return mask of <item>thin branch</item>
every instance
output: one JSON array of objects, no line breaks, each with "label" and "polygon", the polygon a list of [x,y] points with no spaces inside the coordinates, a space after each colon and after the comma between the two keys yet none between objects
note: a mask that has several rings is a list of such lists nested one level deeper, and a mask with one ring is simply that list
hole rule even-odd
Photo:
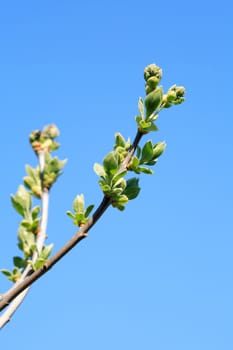
[{"label": "thin branch", "polygon": [[[43,247],[46,238],[46,234],[48,218],[48,214],[49,194],[47,188],[43,188],[43,177],[45,162],[45,152],[41,150],[38,154],[38,158],[41,177],[42,190],[41,201],[41,208],[42,206],[41,215],[40,229],[36,239],[37,251],[34,251],[31,261],[35,263],[38,257],[38,253],[40,253]],[[9,322],[12,316],[23,301],[29,290],[29,286],[27,289],[23,290],[24,291],[16,296],[12,301],[5,312],[0,316],[0,329],[3,328],[6,323]],[[27,265],[22,274],[20,278],[13,286],[8,292],[15,290],[27,277],[31,270],[31,266]]]},{"label": "thin branch", "polygon": [[[87,237],[87,233],[95,224],[98,220],[104,213],[111,204],[111,199],[105,196],[104,196],[102,201],[92,216],[87,223],[80,227],[74,236],[59,250],[50,258],[47,261],[42,267],[35,271],[31,269],[28,273],[27,277],[14,288],[8,291],[2,295],[0,302],[0,311],[2,310],[18,296],[21,293],[30,286],[38,279],[46,273],[60,260],[72,249],[85,238]],[[142,133],[138,131],[133,142],[132,146],[127,155],[123,163],[120,170],[126,169],[143,135]]]},{"label": "thin branch", "polygon": [[[111,203],[111,199],[104,197],[101,203],[90,220],[84,225],[80,227],[80,228],[74,236],[56,253],[49,259],[47,261],[42,267],[35,271],[30,270],[27,277],[14,288],[5,293],[0,301],[0,311],[2,310],[10,303],[22,292],[47,272],[61,259],[76,245],[83,239],[87,237],[87,233],[94,225],[97,221],[100,218]],[[2,328],[1,324],[0,328]]]}]

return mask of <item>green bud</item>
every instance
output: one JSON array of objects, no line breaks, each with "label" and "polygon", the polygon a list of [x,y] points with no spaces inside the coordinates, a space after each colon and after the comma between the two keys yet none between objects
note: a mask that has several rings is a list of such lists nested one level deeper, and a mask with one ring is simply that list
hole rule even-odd
[{"label": "green bud", "polygon": [[29,140],[31,144],[35,141],[39,141],[40,140],[41,132],[40,130],[34,130],[34,132],[33,130],[29,136]]},{"label": "green bud", "polygon": [[153,148],[153,159],[155,159],[161,156],[164,151],[166,147],[166,143],[164,142],[160,142],[156,144]]},{"label": "green bud", "polygon": [[163,97],[162,101],[163,107],[164,108],[170,108],[172,105],[168,100],[167,94],[164,94]]},{"label": "green bud", "polygon": [[171,104],[180,104],[184,101],[185,89],[183,86],[179,86],[173,85],[174,86],[170,87],[167,93],[167,102]]},{"label": "green bud", "polygon": [[162,76],[162,69],[155,64],[151,64],[147,66],[144,70],[144,77],[145,81],[149,82],[148,81],[148,79],[152,78],[150,77],[156,77],[158,79],[158,83],[161,80]]},{"label": "green bud", "polygon": [[162,87],[157,87],[157,88],[148,94],[145,99],[144,104],[145,102],[146,112],[146,117],[149,117],[154,111],[158,109],[158,108],[161,104],[163,96],[163,91]]},{"label": "green bud", "polygon": [[160,78],[157,76],[153,76],[151,77],[147,80],[147,84],[153,89],[155,89],[159,82],[160,82]]},{"label": "green bud", "polygon": [[48,125],[44,127],[43,132],[46,136],[52,139],[53,139],[59,136],[59,130],[56,125],[52,124],[50,125]]}]

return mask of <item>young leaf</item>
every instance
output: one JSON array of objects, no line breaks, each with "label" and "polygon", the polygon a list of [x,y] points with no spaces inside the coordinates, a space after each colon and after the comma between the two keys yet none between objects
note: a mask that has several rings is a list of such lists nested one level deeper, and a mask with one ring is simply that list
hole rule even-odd
[{"label": "young leaf", "polygon": [[49,244],[51,245],[43,246],[43,248],[40,255],[40,259],[44,259],[46,261],[49,256],[51,253],[54,245],[53,244]]},{"label": "young leaf", "polygon": [[126,142],[126,141],[122,135],[118,132],[118,133],[115,134],[115,144],[114,148],[116,148],[120,146],[121,147],[125,148]]},{"label": "young leaf", "polygon": [[85,212],[85,216],[87,219],[89,215],[94,207],[94,205],[89,205],[86,210]]},{"label": "young leaf", "polygon": [[35,220],[40,212],[40,207],[39,206],[35,206],[32,210],[31,213],[32,219]]},{"label": "young leaf", "polygon": [[94,166],[94,170],[97,175],[104,178],[106,175],[104,168],[101,164],[97,163],[95,163]]},{"label": "young leaf", "polygon": [[138,107],[140,114],[143,120],[144,118],[144,102],[142,98],[140,96],[138,103]]},{"label": "young leaf", "polygon": [[5,269],[1,269],[1,271],[5,276],[10,277],[12,274],[9,270]]},{"label": "young leaf", "polygon": [[75,219],[76,216],[69,211],[66,211],[67,216],[68,216],[73,219]]},{"label": "young leaf", "polygon": [[158,127],[152,122],[150,122],[151,125],[150,126],[143,129],[143,131],[147,133],[151,132],[155,132],[158,131]]},{"label": "young leaf", "polygon": [[137,197],[140,191],[140,188],[138,184],[139,183],[139,179],[137,178],[130,178],[132,179],[128,179],[126,183],[126,187],[123,193],[129,200],[131,200]]},{"label": "young leaf", "polygon": [[143,119],[141,115],[137,116],[135,118],[137,124],[140,125],[140,123]]},{"label": "young leaf", "polygon": [[27,261],[18,256],[14,256],[16,257],[13,257],[13,262],[16,267],[21,268],[25,268],[27,265]]},{"label": "young leaf", "polygon": [[105,157],[103,161],[104,170],[108,173],[113,175],[114,174],[115,174],[119,167],[120,163],[120,157],[118,153],[113,151],[109,153],[108,153]]},{"label": "young leaf", "polygon": [[112,184],[115,185],[116,185],[118,180],[125,176],[127,174],[127,170],[124,170],[120,172],[113,176],[112,180]]},{"label": "young leaf", "polygon": [[145,167],[138,167],[138,172],[141,173],[152,175],[154,173],[152,169]]},{"label": "young leaf", "polygon": [[14,207],[19,214],[26,218],[29,214],[31,207],[31,197],[30,193],[26,190],[24,186],[20,185],[18,188],[16,195],[11,195],[11,199],[13,207]]},{"label": "young leaf", "polygon": [[153,155],[153,145],[151,140],[150,140],[148,141],[147,141],[142,149],[142,153],[140,161],[140,164],[146,163],[152,159]]}]

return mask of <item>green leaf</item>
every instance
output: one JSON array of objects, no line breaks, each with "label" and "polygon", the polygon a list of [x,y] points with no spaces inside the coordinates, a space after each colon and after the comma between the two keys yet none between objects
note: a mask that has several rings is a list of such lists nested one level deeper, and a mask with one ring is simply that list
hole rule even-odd
[{"label": "green leaf", "polygon": [[140,123],[143,119],[141,115],[140,116],[136,116],[135,119],[138,125],[140,125]]},{"label": "green leaf", "polygon": [[139,183],[139,179],[137,178],[132,178],[127,180],[126,187],[123,193],[129,200],[131,200],[137,197],[140,191],[140,188],[138,184]]},{"label": "green leaf", "polygon": [[111,192],[111,187],[110,186],[106,184],[104,185],[100,184],[100,186],[103,192],[107,194],[107,193]]},{"label": "green leaf", "polygon": [[27,220],[22,220],[20,223],[20,225],[26,229],[28,231],[31,227],[31,222]]},{"label": "green leaf", "polygon": [[140,165],[141,164],[145,163],[151,160],[153,156],[153,145],[151,140],[150,140],[146,142],[142,149],[142,153],[140,161]]},{"label": "green leaf", "polygon": [[138,103],[138,107],[140,114],[143,120],[144,118],[144,102],[142,98],[140,96]]},{"label": "green leaf", "polygon": [[108,173],[113,174],[111,175],[115,174],[119,167],[120,163],[120,157],[118,153],[113,151],[109,153],[108,153],[105,157],[103,161],[104,170]]},{"label": "green leaf", "polygon": [[124,170],[120,172],[113,176],[112,180],[112,184],[115,185],[117,184],[118,180],[125,176],[127,174],[127,170]]},{"label": "green leaf", "polygon": [[151,128],[151,122],[147,122],[143,120],[142,119],[139,123],[139,128],[143,130],[144,132],[144,130],[149,128],[150,126]]},{"label": "green leaf", "polygon": [[35,206],[32,210],[31,213],[32,219],[35,220],[40,212],[40,207],[39,206]]},{"label": "green leaf", "polygon": [[152,175],[154,173],[152,169],[145,167],[138,167],[138,171],[141,173]]},{"label": "green leaf", "polygon": [[125,148],[126,144],[126,141],[122,135],[118,132],[118,133],[115,134],[115,144],[114,148],[119,147]]},{"label": "green leaf", "polygon": [[137,146],[136,155],[137,158],[140,158],[141,154],[141,150],[140,146]]},{"label": "green leaf", "polygon": [[112,206],[117,208],[122,211],[123,210],[126,208],[124,207],[126,203],[127,205],[128,201],[128,197],[127,196],[122,194],[123,195],[120,195],[116,200],[115,198],[112,202]]},{"label": "green leaf", "polygon": [[75,215],[71,212],[70,211],[66,211],[67,216],[68,216],[73,219],[75,219]]},{"label": "green leaf", "polygon": [[154,132],[158,131],[158,127],[152,122],[150,122],[151,124],[149,127],[145,128],[144,129],[145,132],[149,133],[150,132]]},{"label": "green leaf", "polygon": [[20,185],[18,188],[16,195],[11,195],[11,201],[13,206],[18,213],[25,218],[28,217],[31,207],[31,197],[30,193],[26,190],[24,186]]},{"label": "green leaf", "polygon": [[27,265],[27,261],[18,256],[14,256],[16,257],[13,257],[13,262],[16,267],[21,268],[25,268]]},{"label": "green leaf", "polygon": [[49,256],[51,253],[54,245],[52,244],[46,246],[45,247],[44,245],[40,254],[40,259],[44,259],[46,261]]},{"label": "green leaf", "polygon": [[137,167],[139,165],[140,161],[136,156],[133,156],[132,161],[132,163],[133,167]]},{"label": "green leaf", "polygon": [[146,117],[149,117],[152,113],[158,109],[162,102],[163,95],[163,91],[162,87],[157,87],[157,88],[150,92],[146,97],[144,102],[146,109]]},{"label": "green leaf", "polygon": [[95,163],[94,166],[94,170],[97,175],[104,178],[106,175],[104,168],[101,164],[97,163]]},{"label": "green leaf", "polygon": [[86,210],[85,213],[85,217],[88,218],[89,214],[90,214],[94,207],[94,205],[89,205]]},{"label": "green leaf", "polygon": [[10,277],[12,274],[9,270],[5,269],[1,269],[1,271],[5,276]]}]

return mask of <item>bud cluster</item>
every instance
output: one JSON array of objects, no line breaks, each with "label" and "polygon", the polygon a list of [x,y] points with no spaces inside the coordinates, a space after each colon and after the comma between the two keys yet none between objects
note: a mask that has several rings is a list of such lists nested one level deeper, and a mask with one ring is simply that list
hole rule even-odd
[{"label": "bud cluster", "polygon": [[50,125],[45,126],[43,130],[34,130],[29,136],[29,140],[33,149],[37,153],[42,150],[48,151],[52,151],[58,149],[59,145],[54,139],[59,136],[59,130],[56,125],[52,124]]}]

